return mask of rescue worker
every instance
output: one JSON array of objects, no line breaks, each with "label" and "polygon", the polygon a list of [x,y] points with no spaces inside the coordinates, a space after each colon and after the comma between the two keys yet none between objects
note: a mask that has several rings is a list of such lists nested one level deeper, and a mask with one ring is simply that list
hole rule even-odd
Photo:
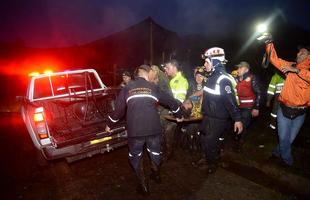
[{"label": "rescue worker", "polygon": [[179,63],[175,60],[170,60],[170,61],[166,63],[164,68],[167,75],[171,78],[170,83],[169,81],[170,88],[175,99],[179,100],[182,104],[186,98],[187,92],[187,91],[189,88],[189,84],[187,80],[181,72]]},{"label": "rescue worker", "polygon": [[306,111],[310,104],[310,46],[300,46],[296,58],[296,62],[291,62],[278,58],[271,36],[266,34],[263,40],[266,44],[266,52],[270,57],[270,62],[286,76],[286,78],[281,92],[278,99],[279,99],[280,105],[277,115],[277,121],[278,129],[279,143],[273,151],[271,158],[280,158],[282,163],[286,166],[291,166],[293,163],[293,158],[291,152],[291,146],[305,120]]},{"label": "rescue worker", "polygon": [[241,115],[236,100],[233,87],[231,82],[231,78],[225,70],[224,64],[226,63],[224,50],[222,48],[214,47],[205,51],[202,56],[205,61],[204,65],[209,75],[203,89],[203,96],[202,107],[203,119],[201,123],[201,128],[202,140],[204,144],[203,146],[207,163],[207,173],[214,173],[217,169],[217,163],[219,158],[220,148],[220,142],[219,138],[222,137],[230,124],[230,118],[232,118],[234,122],[234,131],[239,134],[243,131],[243,126],[241,120]]},{"label": "rescue worker", "polygon": [[166,74],[156,65],[152,65],[151,67],[152,71],[150,71],[149,76],[150,81],[159,86],[161,90],[165,91],[163,92],[169,93],[169,95],[173,96],[172,92],[169,85],[169,80]]},{"label": "rescue worker", "polygon": [[259,87],[258,82],[256,78],[250,71],[250,66],[247,62],[243,61],[236,65],[238,71],[238,75],[236,79],[237,83],[236,87],[240,105],[239,106],[241,112],[242,120],[244,127],[243,132],[235,137],[236,143],[236,150],[239,151],[244,141],[246,132],[249,127],[252,117],[257,117],[259,114],[259,109],[261,98],[261,91]]},{"label": "rescue worker", "polygon": [[120,91],[120,93],[116,101],[115,110],[109,117],[109,120],[105,131],[110,131],[110,127],[126,114],[127,129],[128,135],[129,160],[134,170],[139,183],[137,189],[140,194],[147,195],[149,194],[149,190],[145,180],[145,177],[143,169],[142,157],[144,146],[145,144],[152,162],[152,173],[150,177],[158,183],[161,181],[159,172],[159,168],[161,161],[160,143],[162,130],[160,123],[159,115],[157,111],[157,104],[158,102],[163,104],[169,106],[176,117],[181,117],[180,107],[179,107],[177,102],[169,95],[160,90],[158,86],[150,82],[149,79],[148,74],[151,70],[150,66],[146,65],[142,65],[136,69],[136,79],[132,81]]},{"label": "rescue worker", "polygon": [[270,114],[271,115],[270,120],[269,128],[270,126],[270,128],[275,130],[277,126],[276,124],[277,118],[277,113],[279,105],[279,103],[278,98],[281,92],[285,80],[280,74],[276,72],[272,77],[268,87],[267,94],[267,101],[266,106],[269,107],[273,98],[273,105],[272,110]]},{"label": "rescue worker", "polygon": [[[165,64],[164,68],[165,72],[168,76],[170,78],[169,85],[174,98],[179,101],[180,105],[181,104],[185,101],[187,95],[187,91],[189,88],[189,84],[187,80],[183,75],[180,70],[180,66],[177,60],[172,59],[166,63]],[[164,155],[164,160],[168,160],[173,157],[174,151],[174,147],[178,145],[177,144],[179,141],[179,136],[177,132],[176,133],[177,124],[173,122],[169,121],[168,120],[165,124],[164,131],[166,147]]]}]

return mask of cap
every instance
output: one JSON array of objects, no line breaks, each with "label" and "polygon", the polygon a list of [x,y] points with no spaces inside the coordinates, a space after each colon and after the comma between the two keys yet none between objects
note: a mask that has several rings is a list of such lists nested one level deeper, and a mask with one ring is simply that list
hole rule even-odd
[{"label": "cap", "polygon": [[310,45],[298,45],[298,50],[305,49],[310,52]]},{"label": "cap", "polygon": [[242,61],[240,63],[235,66],[239,68],[240,67],[245,67],[249,69],[250,69],[250,66],[248,62]]},{"label": "cap", "polygon": [[122,76],[126,76],[131,77],[131,73],[128,71],[124,71],[122,74]]}]

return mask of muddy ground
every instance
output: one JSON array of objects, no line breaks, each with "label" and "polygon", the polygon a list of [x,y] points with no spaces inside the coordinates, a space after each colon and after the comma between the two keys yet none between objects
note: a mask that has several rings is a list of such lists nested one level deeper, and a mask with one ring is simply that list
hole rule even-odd
[{"label": "muddy ground", "polygon": [[[0,118],[1,178],[1,199],[123,199],[211,199],[309,199],[308,194],[286,184],[275,176],[267,171],[262,170],[265,165],[276,172],[282,172],[303,178],[307,181],[309,177],[309,152],[306,134],[309,130],[307,125],[300,135],[302,141],[297,140],[300,144],[295,147],[294,153],[297,157],[296,165],[291,169],[283,169],[275,164],[265,162],[276,141],[274,133],[267,128],[266,117],[258,118],[253,125],[251,136],[241,153],[234,153],[230,147],[229,143],[224,147],[223,162],[217,172],[212,175],[208,175],[205,170],[194,168],[190,163],[197,158],[198,154],[179,148],[176,152],[174,158],[163,164],[162,169],[162,184],[157,184],[149,180],[151,195],[147,198],[139,196],[135,191],[136,187],[136,180],[128,163],[126,147],[108,153],[99,155],[69,164],[62,160],[53,161],[44,166],[39,166],[36,161],[35,152],[19,114],[3,114]],[[146,174],[150,171],[147,157],[144,161]],[[258,163],[258,167],[247,163]],[[288,180],[292,182],[297,180]]]}]

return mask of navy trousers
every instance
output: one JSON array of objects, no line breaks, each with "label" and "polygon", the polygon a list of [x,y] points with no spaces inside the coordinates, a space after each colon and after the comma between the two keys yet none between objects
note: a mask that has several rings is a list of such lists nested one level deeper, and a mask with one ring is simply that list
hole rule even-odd
[{"label": "navy trousers", "polygon": [[161,159],[161,154],[160,150],[161,144],[161,135],[160,134],[156,135],[138,137],[130,137],[128,138],[129,156],[129,161],[136,172],[139,169],[140,161],[142,157],[143,153],[144,145],[146,145],[146,147],[152,161],[153,162],[158,166],[160,165]]}]

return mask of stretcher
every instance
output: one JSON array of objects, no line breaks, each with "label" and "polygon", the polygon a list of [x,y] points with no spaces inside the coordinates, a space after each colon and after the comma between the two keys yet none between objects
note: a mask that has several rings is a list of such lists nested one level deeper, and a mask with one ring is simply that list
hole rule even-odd
[{"label": "stretcher", "polygon": [[[183,122],[193,122],[200,121],[202,120],[202,116],[200,117],[193,117],[185,118],[184,117]],[[177,121],[176,117],[175,117],[171,115],[164,115],[164,118],[170,121],[175,121],[175,122]]]}]

